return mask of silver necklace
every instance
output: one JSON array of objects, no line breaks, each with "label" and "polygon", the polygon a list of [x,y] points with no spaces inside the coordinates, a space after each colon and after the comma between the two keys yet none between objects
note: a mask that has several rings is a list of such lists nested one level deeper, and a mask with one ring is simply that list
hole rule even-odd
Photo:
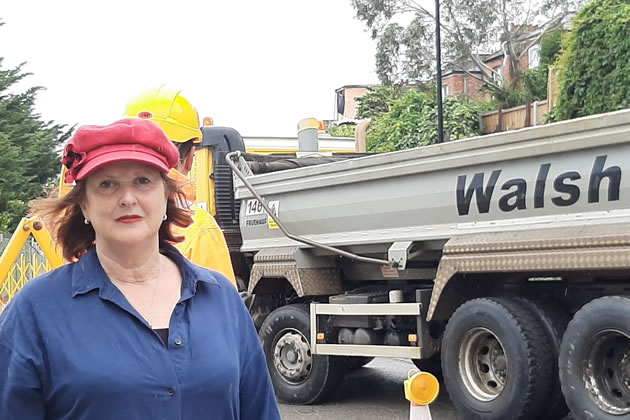
[{"label": "silver necklace", "polygon": [[148,322],[150,328],[153,329],[153,325],[152,321],[153,317],[153,309],[155,300],[157,293],[158,287],[158,283],[161,276],[162,266],[162,259],[160,255],[159,253],[159,265],[158,274],[155,280],[155,284],[151,303]]}]

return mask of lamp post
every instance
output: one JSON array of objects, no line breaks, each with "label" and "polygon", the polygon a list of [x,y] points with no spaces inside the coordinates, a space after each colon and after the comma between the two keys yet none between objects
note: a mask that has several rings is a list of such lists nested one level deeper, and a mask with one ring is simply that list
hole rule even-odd
[{"label": "lamp post", "polygon": [[442,86],[441,56],[440,24],[440,7],[439,0],[435,0],[435,13],[436,35],[435,37],[436,41],[436,56],[437,78],[437,104],[438,132],[438,143],[443,143],[443,109]]}]

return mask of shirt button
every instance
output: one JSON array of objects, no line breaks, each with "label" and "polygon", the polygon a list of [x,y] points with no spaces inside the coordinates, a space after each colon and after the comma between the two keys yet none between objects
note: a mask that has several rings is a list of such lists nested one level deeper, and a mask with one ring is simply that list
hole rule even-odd
[{"label": "shirt button", "polygon": [[173,396],[175,395],[175,390],[172,388],[168,388],[167,393],[168,391],[168,395]]},{"label": "shirt button", "polygon": [[175,339],[174,343],[175,343],[176,346],[178,346],[182,345],[182,340],[180,339]]}]

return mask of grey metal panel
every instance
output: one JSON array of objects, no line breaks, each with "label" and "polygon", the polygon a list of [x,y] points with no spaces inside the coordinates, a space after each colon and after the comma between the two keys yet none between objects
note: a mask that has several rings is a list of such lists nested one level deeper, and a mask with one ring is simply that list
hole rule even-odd
[{"label": "grey metal panel", "polygon": [[455,273],[526,272],[564,271],[607,270],[630,270],[630,223],[605,226],[584,226],[576,228],[558,228],[535,232],[506,232],[453,238],[444,246],[444,253],[438,269],[427,315],[427,320],[432,320],[442,293]]},{"label": "grey metal panel", "polygon": [[[605,168],[617,166],[623,171],[630,169],[630,110],[561,123],[381,155],[251,177],[252,184],[270,201],[279,201],[279,215],[291,232],[330,245],[343,245],[443,239],[465,234],[509,230],[514,231],[565,226],[630,222],[630,182],[622,176],[619,200],[607,201],[608,180],[602,181],[599,202],[588,203],[587,192],[594,161],[597,156],[606,156]],[[467,176],[467,186],[475,173],[484,173],[484,186],[492,171],[501,169],[487,212],[479,212],[476,198],[472,200],[468,214],[460,215],[456,203],[456,189],[458,176]],[[247,221],[267,216],[246,216],[242,205],[241,224],[244,251],[295,245],[293,241],[286,239],[278,229],[270,229],[266,223],[252,224]],[[567,196],[554,190],[554,181],[559,175],[572,171],[578,172],[581,178],[568,182],[579,187],[580,195],[574,205],[561,207],[551,200]],[[502,212],[499,206],[499,199],[510,192],[505,182],[521,178],[526,185],[525,208]],[[534,208],[533,192],[540,169],[543,164],[550,164],[543,196],[543,207]],[[240,186],[237,196],[247,198],[250,194]]]},{"label": "grey metal panel", "polygon": [[405,269],[410,250],[412,246],[413,242],[411,241],[406,241],[404,242],[396,242],[392,244],[388,251],[388,260],[391,262],[396,263],[399,269]]},{"label": "grey metal panel", "polygon": [[407,346],[363,345],[318,344],[316,336],[317,332],[317,316],[322,315],[404,315],[417,316],[421,314],[421,303],[400,303],[392,304],[388,303],[376,304],[328,304],[310,303],[311,347],[314,354],[380,357],[390,357],[421,358],[421,351],[420,347]]},{"label": "grey metal panel", "polygon": [[402,346],[370,345],[350,345],[328,344],[315,344],[313,354],[326,355],[364,356],[369,357],[394,357],[420,359],[421,355],[421,351],[420,347]]},{"label": "grey metal panel", "polygon": [[342,287],[338,269],[331,260],[315,256],[307,250],[303,250],[294,246],[282,248],[269,248],[257,253],[254,258],[254,264],[251,271],[248,292],[253,294],[260,280],[267,278],[285,278],[300,297],[307,295],[323,295],[341,293]]},{"label": "grey metal panel", "polygon": [[[630,109],[611,113],[588,117],[541,126],[537,126],[514,131],[499,133],[401,151],[393,152],[311,167],[259,175],[249,181],[262,193],[274,194],[297,189],[315,188],[342,183],[351,183],[386,177],[396,177],[412,173],[425,172],[490,163],[502,160],[510,160],[525,157],[567,152],[582,149],[628,142],[628,133],[630,122]],[[251,194],[239,184],[237,198],[251,198]]]},{"label": "grey metal panel", "polygon": [[317,316],[315,312],[315,303],[311,303],[309,308],[310,320],[311,335],[310,339],[311,349],[314,349],[317,344]]},{"label": "grey metal panel", "polygon": [[[314,304],[316,315],[417,315],[421,314],[421,303],[380,303],[378,304]],[[311,309],[314,307],[311,304]]]},{"label": "grey metal panel", "polygon": [[445,245],[443,251],[444,255],[499,252],[522,251],[535,251],[571,249],[575,250],[599,247],[613,247],[630,246],[630,225],[615,225],[589,226],[582,226],[578,228],[559,228],[542,231],[508,232],[489,234],[470,235],[454,238]]}]

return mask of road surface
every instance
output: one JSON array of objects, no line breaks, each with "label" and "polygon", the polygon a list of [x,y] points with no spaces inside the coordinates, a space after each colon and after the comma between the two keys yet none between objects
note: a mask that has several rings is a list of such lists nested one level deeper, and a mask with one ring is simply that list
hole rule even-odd
[{"label": "road surface", "polygon": [[[335,420],[339,419],[348,420],[388,420],[409,419],[409,403],[404,397],[403,381],[407,378],[409,370],[416,367],[407,359],[389,359],[382,358],[374,360],[362,368],[348,373],[344,381],[331,398],[321,405],[299,406],[280,404],[280,411],[283,420],[312,420],[316,419]],[[439,398],[431,406],[431,412],[434,420],[461,420],[454,410],[446,392],[442,386]]]}]

